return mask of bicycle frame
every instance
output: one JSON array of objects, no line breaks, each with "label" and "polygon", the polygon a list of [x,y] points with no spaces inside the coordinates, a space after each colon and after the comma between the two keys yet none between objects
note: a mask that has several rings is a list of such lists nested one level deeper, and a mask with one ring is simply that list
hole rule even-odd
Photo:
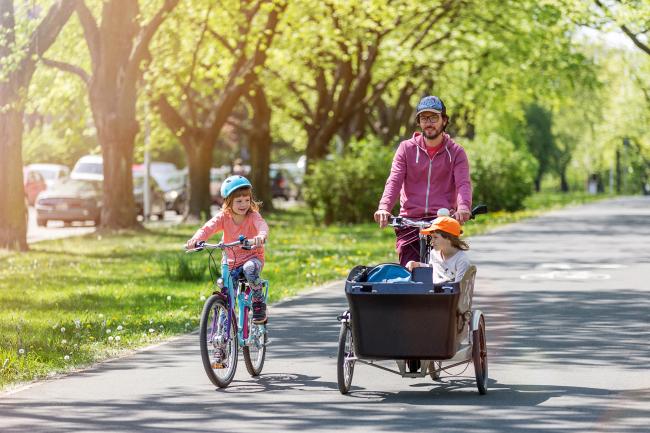
[{"label": "bicycle frame", "polygon": [[[222,273],[224,284],[224,289],[227,289],[226,293],[228,309],[229,313],[225,323],[225,335],[230,336],[230,327],[234,325],[236,328],[238,341],[240,346],[247,346],[251,345],[252,338],[249,332],[248,325],[248,315],[252,310],[252,303],[250,293],[251,290],[248,284],[243,283],[239,287],[235,287],[236,282],[233,281],[227,264],[222,264]],[[264,298],[267,299],[269,285],[267,280],[262,280],[264,289]],[[258,325],[261,332],[265,333],[265,325]],[[231,320],[237,316],[237,321],[233,324]],[[217,329],[216,323],[213,323],[213,330]],[[215,316],[214,321],[219,319]]]}]

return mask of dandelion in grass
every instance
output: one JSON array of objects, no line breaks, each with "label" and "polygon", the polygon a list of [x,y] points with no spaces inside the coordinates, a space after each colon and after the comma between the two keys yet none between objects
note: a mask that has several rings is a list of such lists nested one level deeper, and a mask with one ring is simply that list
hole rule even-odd
[{"label": "dandelion in grass", "polygon": [[122,339],[121,338],[120,336],[116,336],[115,339],[116,342],[118,342]]},{"label": "dandelion in grass", "polygon": [[122,325],[118,325],[117,330],[117,331],[121,331],[123,330],[123,326]]},{"label": "dandelion in grass", "polygon": [[67,344],[67,340],[65,339],[64,339],[60,342],[64,345]]},{"label": "dandelion in grass", "polygon": [[21,347],[18,351],[19,355],[21,356],[25,354],[25,350],[22,348]]},{"label": "dandelion in grass", "polygon": [[60,329],[61,333],[65,333],[66,329],[65,327],[61,327]]},{"label": "dandelion in grass", "polygon": [[149,319],[149,323],[152,324],[154,323],[154,320],[153,319]]},{"label": "dandelion in grass", "polygon": [[70,360],[70,356],[69,355],[65,355],[64,358],[65,361],[69,361]]},{"label": "dandelion in grass", "polygon": [[152,328],[150,328],[149,331],[149,333],[153,333],[156,331]]},{"label": "dandelion in grass", "polygon": [[115,339],[114,338],[113,336],[109,336],[108,339],[109,342],[111,342]]},{"label": "dandelion in grass", "polygon": [[74,320],[75,328],[79,329],[81,326],[81,321],[77,319]]},{"label": "dandelion in grass", "polygon": [[169,295],[166,297],[167,301],[171,301],[172,297]]},{"label": "dandelion in grass", "polygon": [[203,295],[201,295],[200,298],[201,301],[205,301],[206,297]]},{"label": "dandelion in grass", "polygon": [[103,313],[99,313],[98,317],[101,318],[105,317],[104,316],[104,314]]},{"label": "dandelion in grass", "polygon": [[109,334],[111,334],[112,330],[109,328],[110,329],[106,329],[106,333]]}]

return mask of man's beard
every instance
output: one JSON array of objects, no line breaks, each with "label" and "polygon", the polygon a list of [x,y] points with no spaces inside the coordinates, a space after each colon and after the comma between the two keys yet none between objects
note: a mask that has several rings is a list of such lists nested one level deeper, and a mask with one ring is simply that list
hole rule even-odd
[{"label": "man's beard", "polygon": [[439,128],[441,129],[434,128],[434,133],[432,134],[427,134],[427,132],[423,130],[423,134],[426,139],[432,140],[437,138],[444,130],[444,128]]},{"label": "man's beard", "polygon": [[439,136],[444,132],[447,125],[445,122],[439,129],[433,126],[434,132],[433,134],[427,134],[425,129],[421,130],[423,135],[426,139],[431,140],[435,139]]}]

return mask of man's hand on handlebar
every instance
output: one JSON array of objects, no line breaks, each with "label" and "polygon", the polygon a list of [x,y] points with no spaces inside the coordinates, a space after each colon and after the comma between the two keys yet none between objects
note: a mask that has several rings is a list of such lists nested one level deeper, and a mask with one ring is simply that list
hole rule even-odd
[{"label": "man's hand on handlebar", "polygon": [[471,212],[469,210],[463,209],[458,209],[453,215],[453,216],[461,225],[469,220],[471,216]]},{"label": "man's hand on handlebar", "polygon": [[388,223],[388,221],[391,215],[389,211],[383,210],[377,210],[374,214],[374,219],[378,224],[379,222],[379,227],[382,228],[386,227]]}]

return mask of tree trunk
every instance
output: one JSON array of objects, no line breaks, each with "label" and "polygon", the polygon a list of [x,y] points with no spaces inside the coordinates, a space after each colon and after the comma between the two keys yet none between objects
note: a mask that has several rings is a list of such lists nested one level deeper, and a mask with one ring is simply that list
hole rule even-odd
[{"label": "tree trunk", "polygon": [[205,221],[210,218],[211,214],[210,209],[211,205],[210,182],[210,170],[212,163],[212,143],[193,140],[186,136],[182,142],[185,148],[188,159],[189,177],[190,188],[188,218],[201,221]]},{"label": "tree trunk", "polygon": [[[139,227],[137,220],[137,212],[133,192],[134,188],[132,167],[133,163],[134,141],[138,128],[134,114],[130,120],[117,114],[108,107],[95,108],[96,115],[109,120],[97,122],[103,126],[97,128],[98,138],[101,144],[103,157],[103,170],[104,176],[102,206],[101,227],[115,229]],[[135,109],[135,100],[133,100],[133,109]]]},{"label": "tree trunk", "polygon": [[272,139],[270,123],[271,121],[271,111],[266,96],[261,86],[256,85],[254,89],[254,95],[248,97],[253,109],[253,125],[250,135],[251,163],[252,169],[250,177],[255,191],[256,198],[264,203],[264,207],[267,211],[273,209],[271,184],[269,171]]},{"label": "tree trunk", "polygon": [[22,167],[22,141],[24,104],[27,98],[27,90],[36,67],[36,62],[52,44],[71,15],[75,5],[75,0],[60,0],[52,5],[45,16],[30,36],[22,56],[16,56],[15,33],[16,28],[13,1],[0,1],[0,26],[3,30],[0,39],[0,63],[5,67],[9,66],[8,71],[0,82],[0,248],[24,251],[28,249],[26,237],[27,223]]},{"label": "tree trunk", "polygon": [[82,25],[92,64],[92,76],[85,79],[89,89],[89,97],[98,139],[102,148],[104,177],[101,227],[112,230],[138,227],[133,188],[132,164],[135,137],[139,128],[136,115],[137,87],[149,55],[149,43],[168,13],[175,7],[179,0],[165,0],[151,20],[141,25],[138,20],[141,15],[139,1],[105,0],[102,5],[101,21],[99,25],[83,0],[78,2],[77,13]]},{"label": "tree trunk", "polygon": [[566,169],[563,169],[561,173],[560,174],[560,188],[562,192],[567,192],[569,191],[569,187],[566,175]]},{"label": "tree trunk", "polygon": [[[24,192],[22,166],[22,134],[23,130],[22,115],[22,110],[11,109],[8,111],[0,114],[0,152],[2,159],[0,170],[0,248],[5,248],[24,251],[28,249],[26,240],[27,224],[25,216],[27,211]],[[0,100],[4,101],[4,96]]]}]

